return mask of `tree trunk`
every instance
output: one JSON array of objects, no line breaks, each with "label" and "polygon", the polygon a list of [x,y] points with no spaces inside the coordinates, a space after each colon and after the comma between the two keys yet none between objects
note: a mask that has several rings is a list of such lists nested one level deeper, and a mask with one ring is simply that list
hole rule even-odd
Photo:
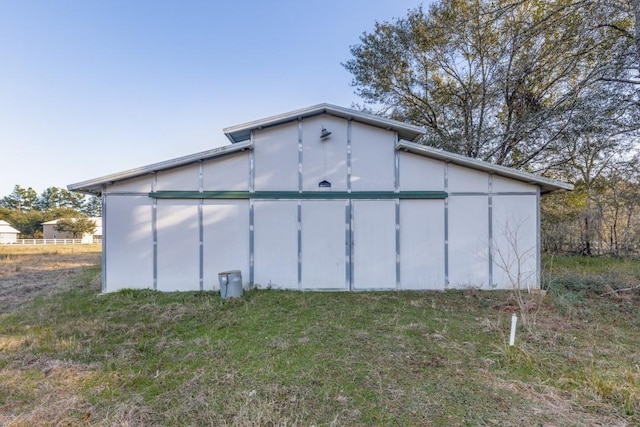
[{"label": "tree trunk", "polygon": [[592,256],[589,226],[589,221],[588,216],[585,216],[584,221],[585,227],[584,238],[584,242],[582,251],[582,255],[588,256]]}]

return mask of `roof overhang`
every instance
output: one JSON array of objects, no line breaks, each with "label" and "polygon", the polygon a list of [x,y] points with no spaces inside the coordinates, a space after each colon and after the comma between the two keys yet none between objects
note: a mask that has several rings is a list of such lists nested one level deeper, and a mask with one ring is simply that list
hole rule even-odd
[{"label": "roof overhang", "polygon": [[511,168],[456,154],[419,144],[406,141],[399,141],[396,145],[396,150],[405,151],[473,169],[486,172],[500,176],[539,186],[541,193],[547,193],[559,190],[573,190],[573,185],[543,177]]},{"label": "roof overhang", "polygon": [[8,222],[1,220],[0,221],[0,233],[5,234],[18,234],[21,232],[20,231],[12,227],[11,226]]},{"label": "roof overhang", "polygon": [[100,195],[102,192],[103,185],[116,183],[117,182],[165,170],[171,169],[205,160],[226,156],[238,152],[253,149],[253,145],[251,141],[247,141],[239,144],[228,145],[213,149],[189,155],[120,172],[77,183],[68,185],[68,190],[91,195]]},{"label": "roof overhang", "polygon": [[242,124],[222,129],[229,140],[234,144],[251,139],[252,131],[266,128],[323,114],[325,114],[374,126],[397,132],[400,139],[411,141],[415,141],[425,134],[425,129],[421,127],[412,125],[394,120],[363,112],[324,103],[313,106]]}]

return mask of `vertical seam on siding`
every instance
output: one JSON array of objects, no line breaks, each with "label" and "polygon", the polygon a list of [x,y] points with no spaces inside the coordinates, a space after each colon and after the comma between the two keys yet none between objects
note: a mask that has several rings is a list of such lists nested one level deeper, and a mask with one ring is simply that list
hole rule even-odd
[{"label": "vertical seam on siding", "polygon": [[[302,217],[301,198],[297,202],[297,269],[298,289],[302,290]],[[302,194],[303,186],[303,124],[301,119],[299,119],[298,124],[298,192]]]},{"label": "vertical seam on siding", "polygon": [[349,283],[349,290],[353,291],[355,287],[355,260],[354,255],[355,251],[354,218],[354,207],[353,202],[350,198],[348,201],[349,205],[349,242],[350,260]]},{"label": "vertical seam on siding", "polygon": [[[252,289],[254,286],[254,210],[254,202],[252,198],[249,201],[249,284]],[[255,193],[255,157],[254,153],[255,149],[255,131],[251,131],[250,137],[252,146],[254,146],[254,150],[249,150],[249,193]]]},{"label": "vertical seam on siding", "polygon": [[300,198],[297,202],[297,233],[298,255],[297,271],[298,283],[298,289],[302,290],[302,223],[301,225],[302,217],[302,212],[301,205],[302,201]]},{"label": "vertical seam on siding", "polygon": [[395,227],[396,249],[396,288],[400,290],[400,283],[401,277],[400,264],[401,260],[400,255],[400,200],[396,198],[395,203]]},{"label": "vertical seam on siding", "polygon": [[351,194],[351,186],[352,172],[351,167],[352,167],[351,163],[352,137],[352,121],[353,120],[349,119],[347,125],[347,192]]},{"label": "vertical seam on siding", "polygon": [[298,192],[302,193],[303,185],[303,125],[301,119],[299,119],[298,124]]},{"label": "vertical seam on siding", "polygon": [[540,215],[541,203],[540,188],[538,185],[536,193],[536,244],[537,248],[536,253],[536,283],[539,289],[542,287],[541,278],[542,269],[541,260],[541,213]]},{"label": "vertical seam on siding", "polygon": [[345,285],[346,289],[351,290],[351,241],[350,218],[351,204],[350,200],[346,200],[345,203]]},{"label": "vertical seam on siding", "polygon": [[252,198],[249,201],[249,278],[250,286],[254,288],[254,202]]},{"label": "vertical seam on siding", "polygon": [[489,281],[488,285],[491,290],[495,287],[494,281],[493,266],[493,253],[494,249],[493,228],[493,175],[488,173],[488,263],[489,261],[488,269]]},{"label": "vertical seam on siding", "polygon": [[[449,223],[449,199],[448,197],[444,199],[444,269],[445,281],[444,285],[445,289],[449,288]],[[448,163],[444,162],[444,191],[448,194]]]},{"label": "vertical seam on siding", "polygon": [[[199,287],[200,291],[204,291],[204,241],[203,218],[203,208],[204,200],[201,198],[198,203],[198,218],[199,240]],[[202,159],[199,163],[199,192],[203,193],[204,187],[204,169],[203,162]]]},{"label": "vertical seam on siding", "polygon": [[[152,206],[152,229],[153,251],[153,289],[156,290],[158,289],[158,245],[157,222],[157,215],[158,199],[154,198]],[[152,191],[156,191],[157,183],[157,173],[154,173],[152,183]]]},{"label": "vertical seam on siding", "polygon": [[107,204],[106,185],[102,185],[102,240],[102,252],[101,256],[102,260],[102,279],[101,290],[104,294],[107,289],[107,226]]},{"label": "vertical seam on siding", "polygon": [[[353,204],[350,198],[346,203],[346,251],[348,263],[346,268],[347,284],[348,291],[352,291],[354,287],[354,249],[353,210]],[[352,189],[351,183],[352,179],[352,167],[351,163],[352,143],[352,119],[347,120],[347,181],[347,193],[351,193]]]},{"label": "vertical seam on siding", "polygon": [[[395,199],[395,224],[396,268],[396,288],[400,290],[401,278],[401,269],[400,238],[400,199]],[[399,157],[399,151],[394,149],[394,192],[397,194],[400,190]],[[398,133],[395,132],[394,148],[398,144],[399,140]]]}]

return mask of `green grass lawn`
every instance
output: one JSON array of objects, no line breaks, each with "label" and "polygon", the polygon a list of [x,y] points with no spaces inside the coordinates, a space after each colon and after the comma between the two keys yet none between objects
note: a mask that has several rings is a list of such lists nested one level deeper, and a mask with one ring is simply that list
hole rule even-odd
[{"label": "green grass lawn", "polygon": [[554,425],[640,425],[640,290],[623,290],[640,281],[640,268],[633,262],[611,260],[585,265],[578,259],[561,258],[546,275],[547,297],[532,296],[525,329],[521,320],[514,348],[507,345],[511,313],[518,308],[509,292],[477,291],[359,293],[308,293],[264,290],[247,292],[241,299],[222,302],[218,292],[170,293],[127,291],[99,296],[99,267],[88,268],[69,278],[76,284],[75,289],[39,298],[26,307],[0,315],[0,425],[160,425],[164,426],[203,425],[318,425],[471,425]]}]

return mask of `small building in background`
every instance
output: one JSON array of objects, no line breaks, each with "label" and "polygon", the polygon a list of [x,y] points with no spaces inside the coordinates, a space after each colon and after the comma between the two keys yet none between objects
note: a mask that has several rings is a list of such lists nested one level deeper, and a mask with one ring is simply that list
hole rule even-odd
[{"label": "small building in background", "polygon": [[[72,233],[57,231],[56,229],[59,219],[49,221],[42,223],[43,227],[43,239],[74,239],[79,237],[74,237]],[[82,243],[93,243],[102,238],[102,217],[91,217],[89,219],[95,222],[96,226],[94,234],[86,233],[79,239],[82,239]]]},{"label": "small building in background", "polygon": [[10,224],[4,220],[0,220],[0,244],[5,244],[16,243],[18,235],[20,232],[14,228],[10,226]]}]

